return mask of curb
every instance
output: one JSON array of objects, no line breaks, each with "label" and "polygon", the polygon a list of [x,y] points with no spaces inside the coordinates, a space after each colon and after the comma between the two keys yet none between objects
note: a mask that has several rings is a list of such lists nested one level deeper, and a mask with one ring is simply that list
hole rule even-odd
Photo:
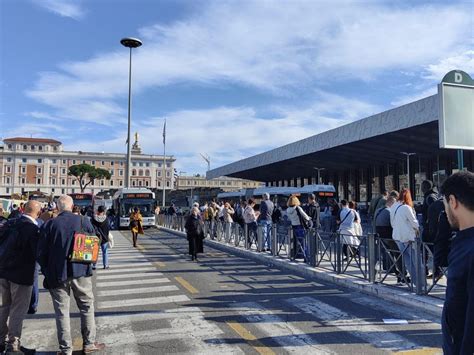
[{"label": "curb", "polygon": [[[441,317],[444,302],[429,296],[421,296],[409,292],[398,290],[391,286],[380,284],[374,284],[367,281],[350,276],[336,273],[320,268],[315,268],[302,263],[293,262],[287,259],[275,257],[265,253],[260,253],[239,248],[208,239],[204,239],[205,244],[215,249],[233,254],[237,256],[250,259],[284,271],[289,271],[305,278],[321,280],[339,285],[354,290],[405,306],[411,307],[423,312],[427,312],[437,317]],[[157,229],[180,236],[185,237],[185,233],[162,227]]]}]

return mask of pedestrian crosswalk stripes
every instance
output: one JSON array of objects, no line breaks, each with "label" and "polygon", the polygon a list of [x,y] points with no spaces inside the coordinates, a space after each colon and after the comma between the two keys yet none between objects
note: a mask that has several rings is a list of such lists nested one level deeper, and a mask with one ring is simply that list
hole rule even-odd
[{"label": "pedestrian crosswalk stripes", "polygon": [[170,280],[166,278],[158,278],[160,279],[155,279],[135,280],[115,281],[111,281],[97,282],[96,287],[99,288],[109,287],[120,286],[130,286],[139,285],[150,284],[165,283],[170,282]]},{"label": "pedestrian crosswalk stripes", "polygon": [[301,297],[287,300],[287,302],[305,313],[309,314],[323,322],[325,326],[334,327],[342,331],[347,332],[358,338],[379,348],[383,348],[393,350],[403,350],[415,348],[418,346],[405,338],[395,333],[388,331],[386,327],[379,326],[373,323],[360,318],[355,318],[343,311],[326,303],[311,297]]},{"label": "pedestrian crosswalk stripes", "polygon": [[102,291],[98,291],[97,294],[100,297],[114,296],[118,296],[136,294],[155,293],[159,293],[171,291],[177,291],[180,289],[176,286],[172,285],[166,285],[168,286],[145,287],[140,288],[124,289],[112,290]]},{"label": "pedestrian crosswalk stripes", "polygon": [[153,305],[158,304],[183,302],[190,301],[189,297],[185,295],[176,295],[172,296],[166,296],[146,298],[130,299],[114,300],[99,301],[97,308],[99,309],[116,308],[136,306]]},{"label": "pedestrian crosswalk stripes", "polygon": [[97,275],[97,281],[110,280],[126,279],[133,278],[146,278],[159,276],[163,276],[163,274],[155,270],[151,272],[138,272],[131,274],[115,274],[107,275],[102,273],[102,274]]},{"label": "pedestrian crosswalk stripes", "polygon": [[[146,266],[140,265],[140,267],[135,268],[131,268],[129,267],[125,269],[106,269],[108,270],[101,269],[98,273],[98,277],[102,277],[106,272],[107,275],[116,274],[124,274],[140,272],[149,271],[156,271],[156,268],[149,264],[151,266]],[[134,275],[129,275],[130,278]]]}]

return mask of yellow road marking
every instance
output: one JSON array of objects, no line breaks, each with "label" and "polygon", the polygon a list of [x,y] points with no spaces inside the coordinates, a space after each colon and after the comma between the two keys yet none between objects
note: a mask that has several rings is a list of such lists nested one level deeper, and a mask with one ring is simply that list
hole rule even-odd
[{"label": "yellow road marking", "polygon": [[175,277],[175,280],[183,286],[186,290],[192,294],[196,294],[200,292],[195,288],[187,281],[181,277]]},{"label": "yellow road marking", "polygon": [[153,261],[153,265],[154,265],[158,267],[164,267],[166,266],[165,263],[158,261],[154,262]]},{"label": "yellow road marking", "polygon": [[248,344],[254,348],[259,354],[264,355],[275,355],[275,353],[269,348],[264,345],[248,330],[240,324],[236,322],[227,322],[227,325],[239,335],[242,339],[246,340]]},{"label": "yellow road marking", "polygon": [[442,355],[443,353],[442,349],[440,348],[421,348],[419,349],[407,350],[394,352],[394,354],[401,355]]}]

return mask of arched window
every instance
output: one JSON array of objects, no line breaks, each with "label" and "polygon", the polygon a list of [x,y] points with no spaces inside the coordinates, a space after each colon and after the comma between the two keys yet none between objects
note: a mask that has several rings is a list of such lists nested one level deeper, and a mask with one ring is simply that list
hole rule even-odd
[{"label": "arched window", "polygon": [[145,176],[148,176],[146,177],[150,176],[150,172],[147,168],[147,170],[145,170]]},{"label": "arched window", "polygon": [[136,185],[134,180],[133,182],[132,180],[132,186],[135,186]]},{"label": "arched window", "polygon": [[139,181],[138,184],[141,188],[142,185],[142,181]]},{"label": "arched window", "polygon": [[136,171],[134,168],[132,171],[132,176],[136,176]]},{"label": "arched window", "polygon": [[143,176],[143,171],[141,168],[139,171],[139,176]]}]

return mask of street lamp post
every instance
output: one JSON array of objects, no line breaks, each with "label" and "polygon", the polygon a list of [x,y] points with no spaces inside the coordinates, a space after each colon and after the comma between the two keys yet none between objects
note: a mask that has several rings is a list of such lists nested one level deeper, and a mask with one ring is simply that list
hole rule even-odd
[{"label": "street lamp post", "polygon": [[326,170],[324,169],[326,168],[321,168],[315,167],[312,169],[317,170],[317,184],[320,184],[320,171]]},{"label": "street lamp post", "polygon": [[401,154],[405,155],[407,158],[407,180],[408,190],[412,191],[411,190],[410,173],[410,156],[416,155],[416,153],[408,152],[401,152]]},{"label": "street lamp post", "polygon": [[128,121],[127,144],[127,156],[125,180],[125,187],[128,188],[130,187],[130,178],[131,156],[131,143],[130,139],[131,133],[131,95],[132,61],[132,48],[137,48],[142,45],[142,41],[136,38],[126,37],[128,38],[123,38],[120,42],[122,45],[130,49],[129,60],[129,83],[128,106]]}]

